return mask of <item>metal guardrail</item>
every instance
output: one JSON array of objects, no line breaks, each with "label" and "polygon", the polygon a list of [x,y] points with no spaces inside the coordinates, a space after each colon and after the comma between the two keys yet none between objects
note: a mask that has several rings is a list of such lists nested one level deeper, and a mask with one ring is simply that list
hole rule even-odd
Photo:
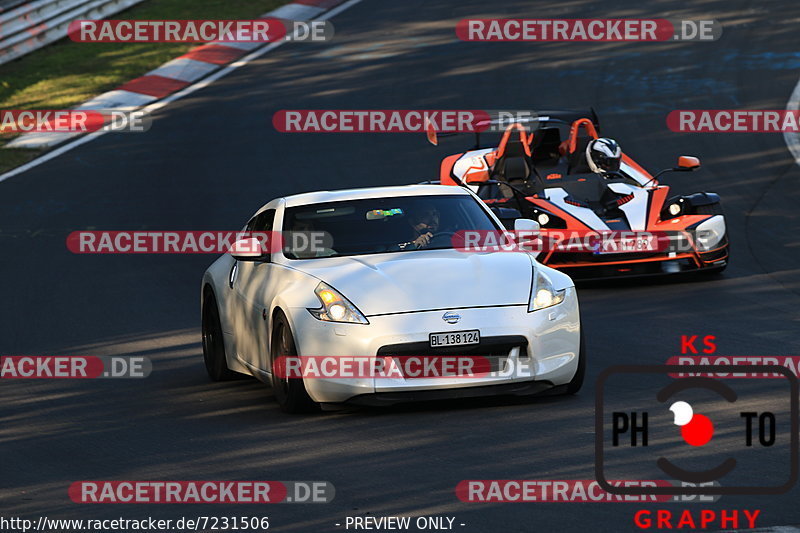
[{"label": "metal guardrail", "polygon": [[67,36],[68,27],[71,21],[78,19],[101,19],[135,5],[144,0],[34,0],[20,3],[11,9],[3,9],[4,4],[0,4],[0,65]]}]

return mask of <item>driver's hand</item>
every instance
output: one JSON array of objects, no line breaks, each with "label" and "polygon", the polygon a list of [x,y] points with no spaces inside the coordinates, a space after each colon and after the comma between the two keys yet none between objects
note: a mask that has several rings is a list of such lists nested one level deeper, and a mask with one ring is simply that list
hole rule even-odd
[{"label": "driver's hand", "polygon": [[419,249],[428,245],[433,235],[431,232],[427,232],[422,234],[413,241],[414,245]]}]

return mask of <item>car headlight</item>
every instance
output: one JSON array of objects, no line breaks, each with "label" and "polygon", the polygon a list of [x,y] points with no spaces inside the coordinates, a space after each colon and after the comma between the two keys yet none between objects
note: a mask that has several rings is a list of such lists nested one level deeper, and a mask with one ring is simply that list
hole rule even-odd
[{"label": "car headlight", "polygon": [[717,247],[724,237],[726,232],[725,218],[721,215],[716,215],[712,217],[696,226],[695,231],[695,240],[698,251],[703,252],[709,251]]},{"label": "car headlight", "polygon": [[318,320],[333,322],[369,324],[369,322],[364,316],[353,304],[337,291],[325,283],[321,281],[315,289],[315,293],[321,304],[321,308],[311,309],[307,310]]},{"label": "car headlight", "polygon": [[687,207],[686,199],[681,197],[673,198],[668,200],[661,212],[661,220],[668,220],[685,214]]},{"label": "car headlight", "polygon": [[567,225],[565,221],[554,214],[536,208],[533,209],[531,218],[539,223],[540,227],[550,229],[566,229]]},{"label": "car headlight", "polygon": [[566,289],[556,291],[553,286],[552,282],[549,277],[537,268],[535,270],[533,287],[529,302],[528,312],[531,312],[550,307],[563,302],[566,294]]}]

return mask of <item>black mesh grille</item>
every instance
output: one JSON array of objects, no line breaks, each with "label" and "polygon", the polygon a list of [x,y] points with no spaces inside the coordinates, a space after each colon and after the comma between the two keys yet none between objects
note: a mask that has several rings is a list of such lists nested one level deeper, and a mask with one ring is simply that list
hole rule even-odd
[{"label": "black mesh grille", "polygon": [[490,364],[489,372],[505,371],[505,364],[509,353],[514,347],[519,347],[521,356],[527,356],[527,339],[523,336],[498,336],[496,337],[483,337],[479,345],[454,346],[431,348],[427,342],[406,343],[382,346],[377,352],[378,356],[465,356],[481,356],[487,358]]}]

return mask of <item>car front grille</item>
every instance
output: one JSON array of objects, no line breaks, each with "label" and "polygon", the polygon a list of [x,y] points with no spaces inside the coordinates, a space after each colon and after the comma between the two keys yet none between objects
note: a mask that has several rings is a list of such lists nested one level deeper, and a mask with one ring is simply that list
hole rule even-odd
[{"label": "car front grille", "polygon": [[378,356],[388,357],[392,356],[401,357],[416,356],[420,357],[441,356],[476,356],[485,357],[490,363],[489,371],[496,372],[505,370],[506,361],[512,349],[518,347],[520,356],[527,356],[528,340],[523,336],[497,336],[493,337],[482,337],[480,344],[474,345],[441,347],[431,348],[428,342],[405,343],[381,346],[377,352]]}]

